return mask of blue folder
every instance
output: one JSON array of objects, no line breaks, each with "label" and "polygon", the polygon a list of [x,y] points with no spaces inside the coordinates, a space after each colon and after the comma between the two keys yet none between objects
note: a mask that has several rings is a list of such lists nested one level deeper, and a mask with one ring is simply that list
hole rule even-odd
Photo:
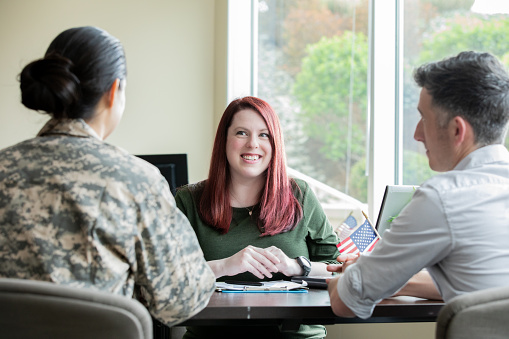
[{"label": "blue folder", "polygon": [[308,289],[295,289],[291,290],[222,290],[219,292],[226,293],[308,293]]}]

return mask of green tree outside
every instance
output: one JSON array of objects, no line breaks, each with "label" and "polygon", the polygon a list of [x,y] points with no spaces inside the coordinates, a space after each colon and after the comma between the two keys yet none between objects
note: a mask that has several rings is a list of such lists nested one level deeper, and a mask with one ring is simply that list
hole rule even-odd
[{"label": "green tree outside", "polygon": [[[498,57],[501,62],[509,69],[509,51],[508,47],[509,39],[509,18],[503,15],[487,18],[480,15],[471,14],[466,16],[461,17],[457,16],[447,20],[447,25],[445,29],[430,36],[430,38],[423,41],[422,52],[419,57],[420,63],[439,60],[463,51],[471,50],[483,52],[489,52]],[[506,137],[505,146],[509,148],[509,137]]]},{"label": "green tree outside", "polygon": [[[307,46],[307,56],[303,58],[301,72],[297,74],[293,89],[293,93],[301,106],[300,116],[303,122],[304,130],[315,145],[320,145],[319,151],[322,157],[334,163],[333,167],[337,174],[342,174],[346,172],[345,163],[350,149],[351,163],[353,164],[365,156],[365,133],[367,94],[367,78],[368,48],[366,36],[362,33],[355,34],[346,30],[342,36],[324,37],[317,43]],[[352,66],[352,45],[354,46],[353,61]],[[351,76],[356,80],[350,83]],[[350,134],[350,145],[347,141]]]},{"label": "green tree outside", "polygon": [[472,15],[467,17],[455,17],[447,21],[447,28],[430,36],[429,39],[423,41],[422,51],[419,57],[420,62],[426,62],[438,60],[458,53],[462,51],[473,50],[477,51],[490,52],[502,60],[507,61],[509,58],[508,39],[509,25],[509,20],[505,17],[485,19],[477,15]]},{"label": "green tree outside", "polygon": [[[420,185],[425,181],[437,173],[431,170],[428,164],[428,160],[425,155],[412,151],[404,150],[404,156],[407,162],[403,168],[403,176],[408,179],[406,184],[415,185]],[[367,176],[365,176],[366,160],[362,159],[354,165],[352,169],[351,191],[351,195],[362,201],[367,201]]]}]

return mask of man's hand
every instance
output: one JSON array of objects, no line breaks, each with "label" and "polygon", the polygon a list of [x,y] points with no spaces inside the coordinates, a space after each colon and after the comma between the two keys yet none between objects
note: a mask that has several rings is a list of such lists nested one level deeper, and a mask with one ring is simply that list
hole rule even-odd
[{"label": "man's hand", "polygon": [[337,277],[335,278],[326,280],[328,285],[328,291],[330,298],[331,307],[333,311],[337,316],[344,317],[354,317],[355,315],[343,302],[338,294],[337,285],[341,277]]},{"label": "man's hand", "polygon": [[[335,278],[326,280],[328,287],[328,291],[329,293],[331,306],[333,311],[337,316],[344,317],[354,317],[355,315],[344,303],[338,293],[337,286],[340,278],[340,276]],[[342,273],[346,270],[346,268],[355,263],[361,254],[344,254],[337,257],[337,261],[342,263],[338,264],[332,264],[327,266],[327,270],[331,272]]]},{"label": "man's hand", "polygon": [[345,255],[340,255],[337,257],[337,261],[342,263],[340,264],[332,264],[327,266],[327,270],[331,272],[342,273],[346,270],[347,267],[356,262],[360,255],[361,254],[343,254]]},{"label": "man's hand", "polygon": [[431,277],[427,270],[421,270],[410,279],[403,288],[396,293],[395,296],[410,296],[428,299],[433,300],[443,300]]}]

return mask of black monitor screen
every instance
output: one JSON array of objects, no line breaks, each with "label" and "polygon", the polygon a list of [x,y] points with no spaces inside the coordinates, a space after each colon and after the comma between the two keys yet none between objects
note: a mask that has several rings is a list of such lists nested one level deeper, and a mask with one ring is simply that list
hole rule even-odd
[{"label": "black monitor screen", "polygon": [[138,155],[136,156],[154,165],[159,169],[161,173],[166,179],[170,187],[172,194],[175,195],[178,187],[188,184],[187,155],[188,154],[163,154],[159,155]]}]

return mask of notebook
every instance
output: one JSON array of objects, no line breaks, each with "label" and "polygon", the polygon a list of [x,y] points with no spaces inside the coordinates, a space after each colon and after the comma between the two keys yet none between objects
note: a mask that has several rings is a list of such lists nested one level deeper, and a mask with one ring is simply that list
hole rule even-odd
[{"label": "notebook", "polygon": [[393,219],[398,216],[401,211],[410,201],[415,191],[420,186],[406,185],[387,185],[385,190],[384,195],[379,213],[375,227],[382,238],[385,231],[390,228],[390,225]]},{"label": "notebook", "polygon": [[239,292],[265,292],[263,293],[272,292],[287,292],[285,293],[296,292],[303,293],[307,292],[307,283],[303,282],[286,281],[282,280],[276,280],[278,281],[258,282],[248,282],[236,281],[216,282],[216,291],[229,293]]}]

